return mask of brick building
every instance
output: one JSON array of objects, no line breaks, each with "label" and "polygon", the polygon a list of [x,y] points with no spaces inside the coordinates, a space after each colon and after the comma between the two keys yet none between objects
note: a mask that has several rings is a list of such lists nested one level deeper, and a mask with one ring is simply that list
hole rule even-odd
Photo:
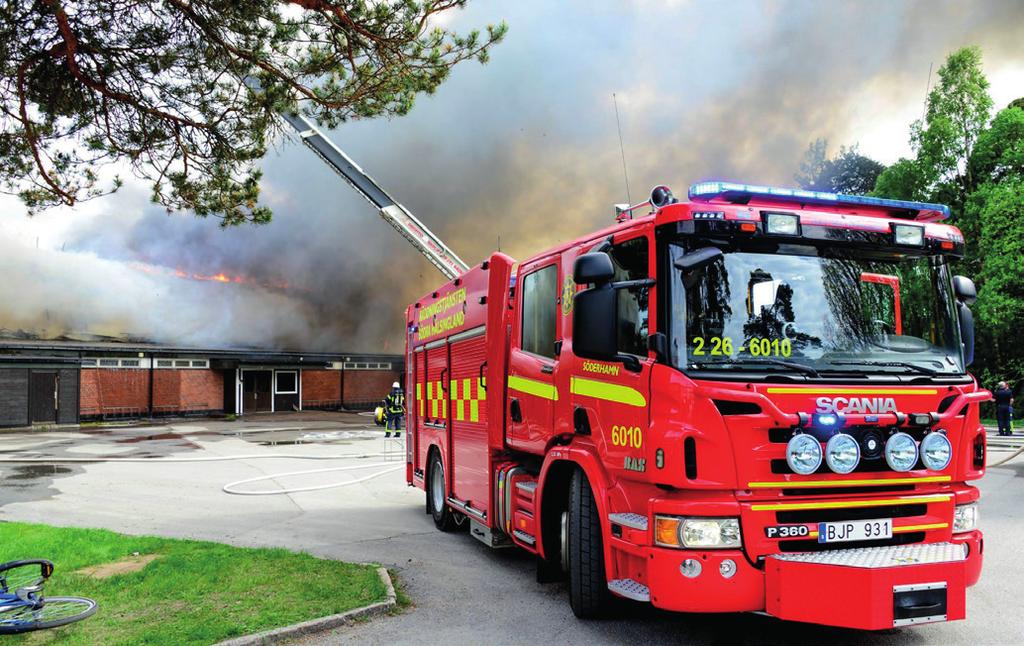
[{"label": "brick building", "polygon": [[365,409],[378,402],[403,373],[403,360],[401,355],[285,352],[254,349],[234,350],[183,348],[138,343],[22,340],[0,340],[0,426],[27,426],[33,424],[74,424],[84,421],[230,413],[240,415],[271,411]]}]

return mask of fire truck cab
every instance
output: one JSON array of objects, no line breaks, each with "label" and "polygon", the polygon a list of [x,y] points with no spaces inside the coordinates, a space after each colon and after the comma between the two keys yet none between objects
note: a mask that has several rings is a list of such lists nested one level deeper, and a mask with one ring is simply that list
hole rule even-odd
[{"label": "fire truck cab", "polygon": [[950,261],[963,254],[963,237],[940,205],[708,181],[691,187],[688,202],[678,202],[666,187],[656,187],[649,202],[620,211],[617,224],[517,262],[498,252],[407,308],[407,481],[426,491],[426,508],[441,531],[463,527],[491,547],[516,546],[537,555],[539,581],[567,578],[571,607],[579,617],[600,616],[612,594],[686,613],[760,611],[784,619],[864,629],[882,629],[965,617],[965,589],[979,579],[984,542],[977,526],[978,490],[967,483],[984,475],[985,439],[977,405],[990,397],[966,371],[973,354],[973,282],[950,272]]}]

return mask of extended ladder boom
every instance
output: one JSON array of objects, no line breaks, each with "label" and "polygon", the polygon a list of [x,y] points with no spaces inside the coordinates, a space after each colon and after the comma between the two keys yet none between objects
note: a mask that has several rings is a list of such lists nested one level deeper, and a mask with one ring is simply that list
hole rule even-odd
[{"label": "extended ladder boom", "polygon": [[303,143],[319,156],[365,198],[378,209],[381,216],[411,243],[436,267],[450,280],[468,270],[469,266],[411,213],[389,195],[364,171],[307,118],[297,114],[281,114],[282,118],[298,132]]}]

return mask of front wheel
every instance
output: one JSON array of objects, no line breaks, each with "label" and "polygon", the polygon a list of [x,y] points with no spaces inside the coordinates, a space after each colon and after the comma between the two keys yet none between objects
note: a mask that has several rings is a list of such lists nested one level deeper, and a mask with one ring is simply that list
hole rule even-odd
[{"label": "front wheel", "polygon": [[46,597],[42,606],[36,610],[29,605],[20,605],[0,611],[0,634],[14,634],[59,627],[85,619],[96,612],[97,604],[92,599],[77,597]]},{"label": "front wheel", "polygon": [[442,461],[439,452],[435,451],[431,455],[427,492],[427,505],[436,526],[440,531],[451,532],[456,528],[457,524],[455,514],[445,503],[447,489]]},{"label": "front wheel", "polygon": [[605,570],[602,527],[593,492],[583,471],[577,468],[571,481],[567,529],[568,559],[570,604],[575,616],[582,618],[598,618],[608,610],[610,599]]}]

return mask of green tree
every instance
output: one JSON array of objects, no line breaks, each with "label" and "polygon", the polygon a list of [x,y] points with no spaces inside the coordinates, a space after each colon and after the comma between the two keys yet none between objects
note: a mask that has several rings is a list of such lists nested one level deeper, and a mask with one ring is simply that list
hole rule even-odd
[{"label": "green tree", "polygon": [[[122,0],[22,0],[3,3],[0,13],[0,96],[4,122],[0,135],[0,183],[7,192],[19,195],[32,213],[60,204],[69,205],[117,189],[119,180],[103,184],[97,169],[116,162],[152,184],[152,199],[169,209],[222,217],[222,224],[270,221],[271,210],[257,204],[260,174],[258,163],[282,127],[275,115],[283,111],[300,112],[330,128],[348,119],[407,114],[418,94],[432,92],[447,78],[452,67],[467,58],[486,62],[490,49],[507,31],[504,24],[462,34],[436,26],[441,13],[464,6],[467,0],[165,0],[161,2],[129,2]],[[242,81],[255,77],[261,89],[251,89]]]},{"label": "green tree", "polygon": [[859,153],[857,145],[849,147],[841,147],[838,155],[830,159],[827,155],[827,139],[819,138],[810,144],[795,178],[801,187],[810,190],[860,195],[868,194],[874,187],[879,174],[885,169],[884,165]]},{"label": "green tree", "polygon": [[911,144],[917,154],[914,160],[900,160],[880,176],[875,191],[877,195],[910,199],[924,199],[950,204],[954,214],[961,214],[968,195],[978,184],[969,163],[977,138],[989,121],[993,102],[988,93],[989,84],[981,68],[981,51],[976,47],[967,47],[950,54],[938,72],[939,80],[928,96],[925,118],[911,124]]}]

